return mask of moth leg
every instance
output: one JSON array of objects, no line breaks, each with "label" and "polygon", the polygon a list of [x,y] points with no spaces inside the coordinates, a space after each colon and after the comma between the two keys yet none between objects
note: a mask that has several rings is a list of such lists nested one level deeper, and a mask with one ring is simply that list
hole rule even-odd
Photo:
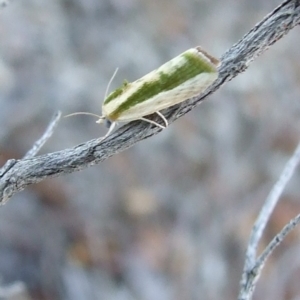
[{"label": "moth leg", "polygon": [[156,114],[164,121],[165,125],[165,127],[168,127],[169,123],[168,125],[168,121],[165,117],[161,112],[157,111]]},{"label": "moth leg", "polygon": [[142,117],[138,119],[141,120],[142,120],[151,124],[153,124],[162,129],[165,129],[166,127],[154,121],[153,121]]},{"label": "moth leg", "polygon": [[116,125],[116,122],[111,122],[110,126],[107,132],[103,137],[99,138],[99,142],[101,142],[105,139],[111,134],[114,129]]}]

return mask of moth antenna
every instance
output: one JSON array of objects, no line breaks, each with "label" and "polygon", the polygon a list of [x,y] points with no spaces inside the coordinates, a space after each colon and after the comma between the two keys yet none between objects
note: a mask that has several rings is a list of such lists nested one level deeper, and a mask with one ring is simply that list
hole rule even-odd
[{"label": "moth antenna", "polygon": [[104,99],[106,99],[108,95],[108,91],[112,82],[118,71],[118,69],[117,67],[113,74],[111,78],[112,79],[110,79],[105,92],[105,96]]},{"label": "moth antenna", "polygon": [[106,118],[103,116],[101,116],[93,113],[87,112],[75,112],[77,113],[72,113],[65,116],[64,115],[65,119],[67,117],[78,115],[88,115],[93,116],[98,118],[100,119],[95,122],[100,123]]}]

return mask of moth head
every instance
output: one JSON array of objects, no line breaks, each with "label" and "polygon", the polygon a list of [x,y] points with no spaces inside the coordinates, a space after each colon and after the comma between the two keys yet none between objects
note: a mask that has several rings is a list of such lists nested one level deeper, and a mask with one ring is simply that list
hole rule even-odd
[{"label": "moth head", "polygon": [[99,124],[105,123],[105,126],[108,128],[110,128],[112,123],[112,121],[111,121],[105,117],[103,116],[99,116],[99,119],[95,122]]}]

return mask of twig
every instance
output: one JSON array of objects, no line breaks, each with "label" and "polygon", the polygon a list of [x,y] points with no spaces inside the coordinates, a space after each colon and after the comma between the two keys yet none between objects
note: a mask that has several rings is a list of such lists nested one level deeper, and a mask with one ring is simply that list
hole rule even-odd
[{"label": "twig", "polygon": [[251,233],[247,250],[244,268],[242,277],[240,294],[238,300],[245,300],[251,298],[257,281],[259,277],[264,264],[271,253],[278,246],[281,241],[299,222],[300,216],[298,216],[285,226],[282,231],[278,234],[276,236],[264,251],[258,259],[256,257],[258,244],[264,229],[282,193],[288,182],[294,173],[297,166],[298,166],[300,159],[300,143],[299,143],[294,153],[287,163],[279,179],[273,187],[268,196],[258,216]]},{"label": "twig", "polygon": [[32,148],[27,152],[23,158],[24,159],[28,159],[34,157],[40,150],[47,141],[52,135],[57,124],[61,116],[61,112],[59,110],[53,117],[46,130],[42,136],[38,141],[36,141]]},{"label": "twig", "polygon": [[270,192],[263,207],[260,212],[258,217],[253,227],[249,241],[249,245],[246,254],[246,263],[245,267],[247,271],[252,268],[256,259],[256,253],[259,241],[262,235],[264,229],[270,216],[274,209],[282,193],[288,182],[294,173],[296,168],[299,163],[300,157],[300,143],[299,143],[293,155],[287,163],[279,179],[274,186]]},{"label": "twig", "polygon": [[[26,161],[26,159],[28,159],[33,158],[47,141],[52,135],[57,124],[61,116],[61,112],[57,112],[53,117],[45,131],[42,136],[25,155],[22,160]],[[17,164],[18,160],[13,159],[9,159],[5,164],[0,170],[0,184],[2,181],[4,177],[5,179],[6,174],[12,170],[16,164]],[[0,204],[5,204],[7,199],[9,198],[5,197],[0,202]],[[16,183],[16,179],[12,176],[9,181]],[[10,191],[10,187],[7,187],[6,193]]]},{"label": "twig", "polygon": [[[92,165],[97,164],[111,156],[128,148],[140,141],[158,133],[162,130],[156,126],[150,125],[140,121],[134,121],[122,127],[100,144],[96,139],[77,146],[73,148],[40,156],[25,160],[18,160],[13,167],[0,178],[0,201],[6,201],[17,192],[22,190],[30,184],[39,182],[43,179],[69,173],[80,170]],[[252,61],[285,35],[300,22],[300,7],[299,0],[287,0],[268,15],[237,43],[230,48],[221,58],[222,64],[219,70],[219,78],[206,92],[183,103],[170,108],[162,112],[167,119],[169,124],[191,110],[208,96],[240,73],[246,70]]]},{"label": "twig", "polygon": [[253,270],[254,273],[258,273],[258,277],[267,259],[280,244],[284,239],[300,222],[300,214],[298,214],[295,218],[291,219],[289,223],[285,225],[281,231],[277,234],[269,244],[258,258],[254,267]]}]

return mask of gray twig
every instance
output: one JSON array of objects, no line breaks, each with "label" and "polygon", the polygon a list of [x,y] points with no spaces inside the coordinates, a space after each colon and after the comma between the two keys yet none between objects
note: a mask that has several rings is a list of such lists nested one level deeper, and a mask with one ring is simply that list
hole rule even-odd
[{"label": "gray twig", "polygon": [[[22,160],[22,161],[26,161],[28,159],[33,158],[47,141],[52,135],[57,124],[61,116],[61,112],[57,112],[53,117],[45,131],[42,136],[25,155]],[[9,159],[5,164],[0,170],[0,185],[5,183],[2,178],[6,178],[8,173],[12,171],[13,173],[15,172],[14,167],[18,162],[18,160],[13,159]],[[4,197],[0,199],[0,204],[5,204],[9,197],[5,197],[4,193]],[[11,183],[15,183],[17,182],[15,177],[11,175],[10,180]],[[3,191],[6,193],[10,193],[10,191],[11,187],[9,185],[6,190]]]},{"label": "gray twig", "polygon": [[275,236],[275,237],[262,253],[259,258],[256,258],[258,244],[269,218],[281,196],[283,191],[293,174],[300,161],[300,143],[299,143],[294,153],[287,163],[279,179],[273,187],[268,196],[253,227],[250,237],[248,247],[246,253],[246,258],[242,277],[240,294],[238,299],[241,300],[251,299],[257,281],[260,275],[262,269],[267,259],[273,251],[290,231],[300,222],[300,215],[298,216],[285,226],[280,233]]},{"label": "gray twig", "polygon": [[40,150],[47,141],[52,135],[57,124],[61,116],[61,112],[59,110],[53,117],[46,130],[42,136],[38,141],[36,141],[32,148],[27,152],[23,158],[24,159],[28,159],[34,157]]},{"label": "gray twig", "polygon": [[[160,132],[162,130],[156,126],[139,121],[135,121],[123,126],[101,143],[97,139],[89,141],[76,147],[24,160],[18,160],[0,179],[0,202],[6,201],[17,192],[22,190],[30,184],[39,182],[46,178],[57,176],[77,171],[98,163],[119,152],[123,151],[138,142]],[[299,0],[288,0],[284,2],[260,22],[237,43],[230,48],[221,58],[222,64],[219,69],[219,78],[206,92],[183,103],[172,107],[163,111],[164,116],[168,119],[169,124],[191,110],[213,92],[242,72],[246,70],[252,61],[285,35],[300,22],[300,7]],[[153,120],[158,121],[154,116]]]},{"label": "gray twig", "polygon": [[300,214],[298,214],[295,218],[291,219],[289,223],[285,225],[281,231],[275,236],[269,244],[258,258],[255,265],[253,269],[255,274],[256,273],[260,273],[266,261],[271,254],[272,254],[276,247],[280,245],[280,244],[284,239],[300,222]]}]

